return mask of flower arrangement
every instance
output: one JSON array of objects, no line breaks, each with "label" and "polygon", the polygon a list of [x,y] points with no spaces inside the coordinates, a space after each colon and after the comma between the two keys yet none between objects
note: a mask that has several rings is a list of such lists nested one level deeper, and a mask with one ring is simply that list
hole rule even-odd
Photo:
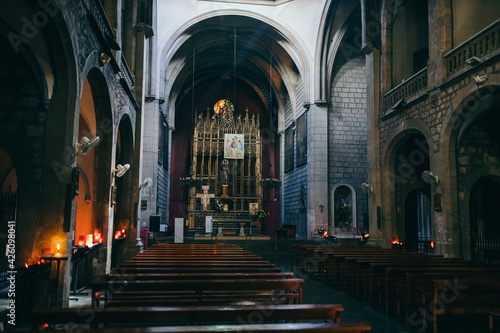
[{"label": "flower arrangement", "polygon": [[222,211],[224,207],[224,203],[222,201],[218,200],[215,203],[215,210],[218,211]]},{"label": "flower arrangement", "polygon": [[256,215],[259,220],[262,221],[270,214],[262,210],[258,210],[260,211],[257,211]]},{"label": "flower arrangement", "polygon": [[263,188],[279,188],[281,185],[281,180],[273,178],[271,177],[264,179],[261,180],[260,183]]}]

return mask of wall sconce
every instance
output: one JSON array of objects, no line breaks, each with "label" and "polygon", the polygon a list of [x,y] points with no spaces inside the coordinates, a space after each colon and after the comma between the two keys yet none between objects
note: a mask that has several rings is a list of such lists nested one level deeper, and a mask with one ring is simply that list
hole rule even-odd
[{"label": "wall sconce", "polygon": [[427,183],[431,184],[433,182],[437,185],[439,184],[439,180],[437,175],[436,175],[430,171],[427,170],[423,172],[421,176],[423,180]]},{"label": "wall sconce", "polygon": [[151,186],[152,184],[152,179],[150,178],[146,178],[139,186],[139,190],[142,190],[143,188],[147,188]]},{"label": "wall sconce", "polygon": [[101,52],[100,57],[100,61],[103,66],[107,65],[110,62],[111,58],[109,55],[103,52]]},{"label": "wall sconce", "polygon": [[95,137],[91,139],[85,136],[83,137],[82,137],[80,142],[75,144],[75,156],[78,155],[79,150],[80,150],[82,155],[86,155],[87,154],[96,146],[97,146],[100,141],[100,137],[98,136]]},{"label": "wall sconce", "polygon": [[468,65],[473,67],[474,66],[478,65],[478,64],[482,63],[482,59],[478,57],[473,56],[473,57],[470,58],[465,61]]},{"label": "wall sconce", "polygon": [[324,207],[324,205],[323,204],[319,204],[320,211],[322,214]]},{"label": "wall sconce", "polygon": [[362,191],[369,194],[372,193],[373,193],[373,188],[370,184],[366,183],[362,183],[361,186]]},{"label": "wall sconce", "polygon": [[113,170],[113,179],[116,175],[116,177],[121,177],[129,170],[130,166],[129,164],[126,164],[122,166],[123,165],[119,164],[115,167],[117,168]]},{"label": "wall sconce", "polygon": [[486,74],[482,75],[476,75],[474,78],[475,83],[478,85],[479,85],[483,83],[488,79],[488,75]]}]

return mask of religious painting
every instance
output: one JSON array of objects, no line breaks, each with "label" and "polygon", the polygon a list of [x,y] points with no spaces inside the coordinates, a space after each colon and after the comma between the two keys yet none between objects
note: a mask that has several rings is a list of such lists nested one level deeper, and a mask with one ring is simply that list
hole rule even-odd
[{"label": "religious painting", "polygon": [[285,131],[285,159],[284,172],[288,172],[294,169],[294,133],[293,126],[289,126]]},{"label": "religious painting", "polygon": [[217,117],[227,119],[233,116],[234,108],[233,104],[228,100],[224,99],[223,99],[214,104],[214,112]]},{"label": "religious painting", "polygon": [[297,154],[296,161],[297,167],[301,166],[307,163],[307,114],[305,113],[297,119],[296,128],[296,134]]},{"label": "religious painting", "polygon": [[244,134],[225,134],[224,143],[224,159],[244,159]]},{"label": "religious painting", "polygon": [[252,215],[256,215],[258,210],[258,203],[250,203],[249,206],[249,214]]}]

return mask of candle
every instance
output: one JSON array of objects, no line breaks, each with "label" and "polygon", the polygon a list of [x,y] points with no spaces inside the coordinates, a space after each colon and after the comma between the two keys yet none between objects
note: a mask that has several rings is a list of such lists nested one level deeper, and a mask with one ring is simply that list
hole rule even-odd
[{"label": "candle", "polygon": [[60,245],[58,242],[56,246],[57,248],[57,252],[58,254],[60,249]]}]

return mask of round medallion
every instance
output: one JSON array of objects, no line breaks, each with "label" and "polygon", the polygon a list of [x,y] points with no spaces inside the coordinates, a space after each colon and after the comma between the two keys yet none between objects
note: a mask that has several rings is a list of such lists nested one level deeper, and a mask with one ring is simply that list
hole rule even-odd
[{"label": "round medallion", "polygon": [[214,112],[217,117],[226,119],[230,118],[233,114],[234,110],[234,106],[233,105],[230,101],[226,99],[222,99],[215,103],[214,108]]}]

